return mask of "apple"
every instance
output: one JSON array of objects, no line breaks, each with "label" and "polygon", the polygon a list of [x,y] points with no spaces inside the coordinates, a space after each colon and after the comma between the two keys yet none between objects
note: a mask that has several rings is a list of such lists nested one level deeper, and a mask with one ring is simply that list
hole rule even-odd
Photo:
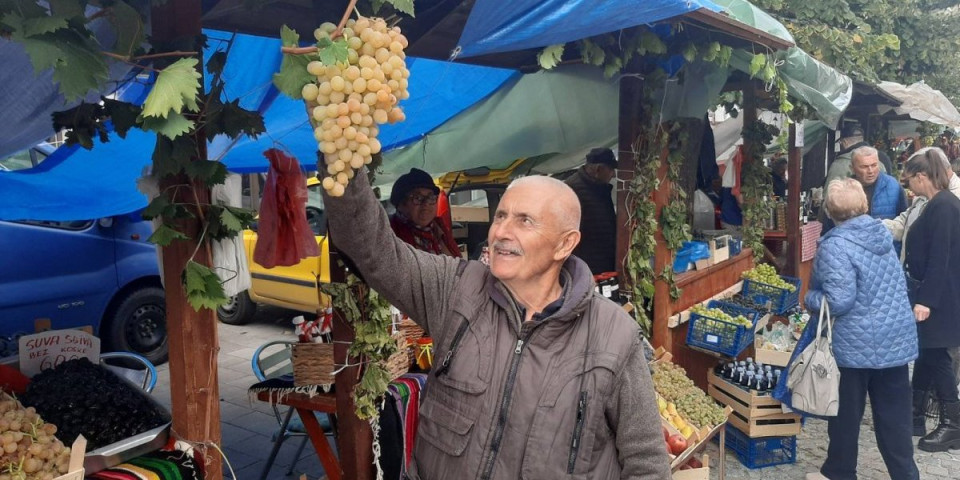
[{"label": "apple", "polygon": [[667,441],[670,451],[675,455],[679,455],[687,449],[688,444],[686,439],[682,435],[678,434],[674,434],[669,437]]},{"label": "apple", "polygon": [[688,466],[695,469],[702,468],[703,466],[701,461],[694,457],[691,457],[688,462],[687,465]]}]

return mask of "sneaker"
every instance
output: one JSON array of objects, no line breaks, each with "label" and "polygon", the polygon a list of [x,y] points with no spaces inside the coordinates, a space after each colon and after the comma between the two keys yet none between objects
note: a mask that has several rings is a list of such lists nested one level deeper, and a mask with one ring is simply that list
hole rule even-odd
[{"label": "sneaker", "polygon": [[807,479],[805,480],[829,480],[828,478],[823,475],[819,472],[813,472],[811,473],[807,473],[805,478]]}]

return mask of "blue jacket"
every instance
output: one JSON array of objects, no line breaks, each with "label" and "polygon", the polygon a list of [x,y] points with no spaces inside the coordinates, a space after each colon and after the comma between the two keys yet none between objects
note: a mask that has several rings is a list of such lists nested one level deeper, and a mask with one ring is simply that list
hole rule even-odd
[{"label": "blue jacket", "polygon": [[903,365],[915,359],[918,353],[917,326],[907,294],[905,275],[893,246],[891,235],[881,222],[866,215],[862,215],[846,222],[835,228],[822,238],[815,260],[810,288],[804,299],[808,309],[818,311],[825,295],[834,319],[833,351],[839,367],[880,369]]},{"label": "blue jacket", "polygon": [[895,218],[907,208],[907,203],[905,193],[900,184],[893,176],[881,172],[878,178],[871,202],[870,214],[873,218],[882,219],[891,219]]}]

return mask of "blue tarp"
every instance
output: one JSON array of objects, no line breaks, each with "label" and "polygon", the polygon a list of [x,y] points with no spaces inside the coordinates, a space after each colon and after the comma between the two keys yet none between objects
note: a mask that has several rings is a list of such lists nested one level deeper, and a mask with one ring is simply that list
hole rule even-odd
[{"label": "blue tarp", "polygon": [[500,0],[477,0],[467,21],[457,47],[459,56],[472,56],[542,47],[569,42],[621,29],[658,22],[703,8],[718,12],[723,9],[709,0],[514,0],[507,2]]},{"label": "blue tarp", "polygon": [[[146,206],[146,198],[136,189],[136,180],[150,163],[156,136],[133,129],[124,140],[112,135],[108,143],[96,142],[92,151],[76,147],[63,147],[34,169],[0,173],[0,219],[70,220],[95,218],[132,212]],[[278,70],[281,58],[280,40],[212,31],[204,31],[211,40],[204,57],[209,58],[213,51],[225,49],[232,40],[224,76],[228,100],[238,98],[244,108],[260,111],[264,116],[267,132],[257,140],[244,138],[237,142],[218,137],[208,145],[208,158],[223,160],[232,171],[243,173],[266,171],[268,163],[261,153],[274,145],[292,151],[307,168],[315,163],[316,145],[302,102],[279,95],[271,83],[271,76]],[[447,120],[479,101],[519,75],[517,71],[410,58],[410,98],[402,103],[407,115],[407,122],[381,128],[380,137],[384,146],[393,148],[415,142]],[[145,90],[134,85],[124,92],[124,98],[129,101],[145,99]]]}]

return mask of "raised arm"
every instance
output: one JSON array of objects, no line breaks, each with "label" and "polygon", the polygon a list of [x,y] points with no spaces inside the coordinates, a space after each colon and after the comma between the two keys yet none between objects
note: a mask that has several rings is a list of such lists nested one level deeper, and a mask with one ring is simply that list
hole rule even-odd
[{"label": "raised arm", "polygon": [[386,213],[376,198],[367,178],[367,174],[364,169],[354,177],[342,197],[332,197],[324,193],[324,202],[333,244],[353,262],[369,285],[428,331],[443,315],[449,295],[453,288],[457,270],[461,260],[442,255],[435,255],[417,250],[396,237],[392,230]]}]

